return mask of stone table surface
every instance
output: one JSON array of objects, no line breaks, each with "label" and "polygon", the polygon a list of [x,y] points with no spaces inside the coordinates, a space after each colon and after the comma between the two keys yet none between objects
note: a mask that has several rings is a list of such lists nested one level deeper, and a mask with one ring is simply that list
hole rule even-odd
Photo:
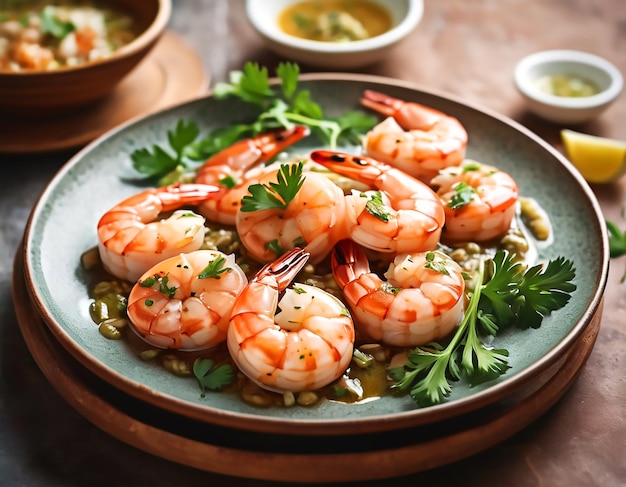
[{"label": "stone table surface", "polygon": [[[76,412],[46,380],[31,356],[20,333],[11,296],[12,262],[33,204],[50,179],[74,151],[70,150],[56,154],[0,154],[4,175],[0,180],[0,451],[0,485],[10,487],[176,485],[190,486],[211,485],[250,486],[277,485],[268,481],[227,477],[176,464],[136,449],[108,435]],[[559,126],[544,122],[527,113],[512,83],[513,66],[522,56],[538,50],[560,48],[585,50],[607,58],[626,74],[626,13],[621,0],[496,0],[426,0],[423,21],[409,37],[381,62],[360,71],[401,79],[458,96],[467,102],[498,112],[520,122],[560,150]],[[358,482],[368,486],[416,485],[461,486],[505,485],[512,486],[591,486],[614,487],[626,485],[626,336],[623,316],[626,300],[626,283],[620,283],[626,262],[624,258],[612,260],[602,323],[593,352],[571,388],[546,414],[514,436],[481,453],[446,466],[413,475],[381,481]],[[244,17],[243,0],[175,0],[170,28],[197,52],[212,83],[226,80],[229,72],[240,68],[248,60],[271,66],[281,60],[266,50]],[[626,95],[622,95],[615,105],[594,121],[573,128],[587,133],[626,140]],[[616,182],[592,187],[606,217],[626,228],[623,211],[625,177]]]}]

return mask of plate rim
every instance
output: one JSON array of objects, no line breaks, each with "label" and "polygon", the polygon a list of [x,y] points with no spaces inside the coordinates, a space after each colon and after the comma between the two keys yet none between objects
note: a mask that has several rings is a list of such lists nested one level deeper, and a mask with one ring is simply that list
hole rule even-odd
[{"label": "plate rim", "polygon": [[[75,342],[63,328],[51,315],[38,295],[33,276],[30,269],[29,244],[34,219],[46,197],[73,166],[79,163],[82,157],[110,137],[134,125],[179,108],[205,102],[213,96],[211,92],[205,95],[128,121],[110,130],[87,145],[65,163],[45,188],[30,214],[26,227],[23,252],[25,277],[28,289],[44,321],[66,349],[86,367],[109,383],[113,379],[117,387],[134,396],[159,405],[165,409],[202,421],[255,431],[274,432],[288,424],[293,434],[305,434],[328,435],[337,433],[337,428],[350,432],[360,430],[365,423],[368,431],[380,431],[439,422],[461,413],[481,408],[503,399],[512,392],[557,361],[572,345],[582,333],[599,308],[608,277],[609,254],[608,249],[608,236],[602,233],[600,237],[603,258],[596,287],[591,300],[580,319],[564,337],[544,355],[518,373],[480,391],[465,397],[426,408],[397,412],[390,415],[374,415],[363,418],[311,419],[279,418],[225,410],[189,402],[166,393],[156,391],[124,376],[98,360],[94,361],[92,356]],[[330,82],[337,81],[368,83],[404,88],[428,96],[438,97],[477,111],[511,127],[531,139],[558,160],[571,174],[587,197],[599,224],[603,212],[592,190],[568,160],[552,146],[524,126],[504,115],[465,101],[454,95],[421,86],[412,82],[375,75],[344,73],[320,73],[301,74],[300,81]]]}]

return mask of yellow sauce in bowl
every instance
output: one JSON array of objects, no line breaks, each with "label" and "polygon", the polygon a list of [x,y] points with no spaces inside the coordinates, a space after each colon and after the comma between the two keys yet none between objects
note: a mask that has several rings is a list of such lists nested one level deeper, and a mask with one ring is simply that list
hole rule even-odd
[{"label": "yellow sauce in bowl", "polygon": [[599,93],[600,89],[591,81],[576,75],[564,74],[558,74],[554,75],[545,75],[538,78],[535,82],[536,87],[545,93],[562,97],[585,97],[592,96]]},{"label": "yellow sauce in bowl", "polygon": [[311,40],[327,42],[342,42],[360,40],[380,35],[391,29],[393,23],[390,12],[384,7],[375,3],[365,0],[304,0],[304,1],[293,4],[281,12],[278,21],[279,26],[285,33],[297,37]]}]

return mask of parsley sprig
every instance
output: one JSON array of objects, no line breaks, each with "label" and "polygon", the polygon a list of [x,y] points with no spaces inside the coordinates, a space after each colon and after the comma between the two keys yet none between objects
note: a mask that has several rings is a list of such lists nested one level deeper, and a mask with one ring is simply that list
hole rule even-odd
[{"label": "parsley sprig", "polygon": [[502,327],[515,326],[520,328],[539,327],[544,316],[564,306],[569,300],[576,287],[572,282],[576,274],[572,262],[560,257],[548,262],[546,266],[537,265],[525,270],[524,266],[514,260],[514,256],[500,249],[490,262],[491,279],[486,280],[485,262],[481,261],[476,276],[476,286],[471,293],[467,309],[461,322],[450,342],[444,347],[434,342],[426,347],[418,347],[411,351],[406,366],[391,370],[391,377],[396,381],[391,390],[408,393],[419,406],[427,406],[444,402],[452,390],[451,382],[466,377],[472,386],[496,378],[508,371],[508,350],[489,347],[483,343],[482,335],[495,335]]},{"label": "parsley sprig", "polygon": [[280,168],[277,174],[277,182],[269,182],[269,184],[254,184],[248,187],[249,194],[242,197],[241,212],[250,212],[260,210],[276,208],[284,210],[297,194],[304,182],[305,178],[303,174],[303,161],[299,161],[298,164],[281,164]]},{"label": "parsley sprig", "polygon": [[231,365],[227,364],[216,366],[214,360],[207,358],[197,358],[193,364],[193,371],[194,375],[197,380],[201,390],[201,397],[205,397],[207,390],[213,391],[217,391],[234,382],[235,378],[235,374]]},{"label": "parsley sprig", "polygon": [[156,179],[160,186],[191,178],[205,160],[243,138],[252,137],[273,128],[281,127],[290,128],[295,124],[306,125],[329,147],[335,148],[342,143],[360,143],[359,138],[377,123],[377,119],[362,111],[353,110],[336,117],[327,116],[320,105],[312,99],[309,91],[298,88],[300,70],[297,64],[288,62],[280,63],[276,70],[279,83],[271,83],[267,68],[248,61],[241,71],[230,72],[229,82],[217,83],[213,91],[214,98],[219,100],[235,98],[253,106],[256,110],[252,119],[226,126],[218,126],[201,137],[199,127],[195,121],[179,119],[174,128],[167,132],[168,146],[155,144],[148,148],[140,148],[131,153],[132,168],[143,177]]},{"label": "parsley sprig", "polygon": [[307,125],[327,145],[332,149],[337,148],[342,138],[356,143],[360,135],[373,127],[377,122],[376,118],[360,111],[351,111],[337,117],[327,117],[320,105],[312,99],[309,90],[299,89],[300,67],[294,62],[281,62],[275,72],[281,83],[275,88],[271,84],[267,68],[248,61],[241,71],[231,72],[229,83],[217,83],[214,89],[214,96],[218,99],[237,97],[245,101],[256,105],[262,110],[254,124],[260,132],[264,128],[277,126],[290,127],[294,124]]}]

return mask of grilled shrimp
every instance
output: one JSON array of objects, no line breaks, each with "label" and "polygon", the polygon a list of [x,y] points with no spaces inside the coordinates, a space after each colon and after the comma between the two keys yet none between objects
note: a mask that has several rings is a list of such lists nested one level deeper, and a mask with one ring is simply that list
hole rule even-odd
[{"label": "grilled shrimp", "polygon": [[343,293],[351,311],[357,330],[372,339],[394,346],[418,346],[444,338],[452,332],[463,318],[465,281],[460,266],[446,254],[436,251],[397,254],[384,274],[384,279],[372,272],[366,255],[362,248],[350,240],[343,240],[336,245],[331,255],[333,274]]},{"label": "grilled shrimp", "polygon": [[[317,263],[328,255],[335,243],[346,236],[345,221],[345,198],[342,190],[327,177],[318,173],[303,170],[303,161],[287,164],[282,164],[280,170],[269,173],[259,180],[257,187],[261,194],[265,194],[273,187],[294,188],[295,194],[292,199],[274,207],[257,209],[243,207],[237,214],[236,227],[242,243],[252,257],[261,262],[266,263],[275,260],[277,256],[296,247],[303,247],[310,255],[310,262]],[[256,191],[251,197],[258,197]],[[300,180],[301,186],[297,189]]]},{"label": "grilled shrimp", "polygon": [[[205,233],[204,218],[190,210],[178,209],[188,205],[197,204],[207,199],[218,189],[214,186],[195,184],[175,184],[165,187],[149,189],[123,200],[105,213],[100,219],[97,226],[99,252],[103,266],[110,273],[119,278],[134,282],[148,269],[159,261],[182,252],[188,252],[201,248]],[[156,220],[162,212],[169,212],[177,209],[166,219]]]},{"label": "grilled shrimp", "polygon": [[434,249],[438,243],[444,222],[444,211],[442,203],[433,190],[424,183],[391,166],[367,157],[323,150],[318,150],[311,153],[311,158],[331,170],[367,184],[377,189],[369,191],[354,191],[346,197],[346,222],[349,238],[370,249],[382,252],[416,252]]},{"label": "grilled shrimp", "polygon": [[232,310],[227,340],[228,348],[232,358],[243,373],[260,387],[277,392],[315,390],[325,386],[341,376],[351,361],[354,343],[354,326],[345,305],[334,296],[316,287],[302,284],[289,285],[307,261],[309,255],[297,247],[261,269],[239,295]]},{"label": "grilled shrimp", "polygon": [[196,183],[216,185],[220,189],[211,198],[205,201],[198,207],[198,211],[209,220],[235,226],[236,215],[249,185],[258,183],[258,178],[264,174],[264,168],[259,166],[263,163],[269,161],[287,148],[309,134],[310,130],[304,126],[295,126],[288,129],[277,129],[266,132],[257,136],[239,141],[208,159],[199,170],[196,177]]},{"label": "grilled shrimp", "polygon": [[376,159],[390,164],[427,183],[443,168],[458,165],[463,161],[468,139],[467,131],[457,119],[439,111],[414,102],[408,102],[371,90],[365,90],[361,100],[363,105],[388,117],[366,134],[364,141],[364,149],[366,154]]},{"label": "grilled shrimp", "polygon": [[452,242],[467,241],[483,242],[504,235],[509,229],[516,212],[518,197],[518,187],[515,181],[509,174],[489,165],[467,159],[461,166],[443,170],[431,181],[443,202],[446,215],[442,239]]},{"label": "grilled shrimp", "polygon": [[233,255],[228,255],[212,250],[197,250],[189,253],[183,253],[160,262],[145,272],[131,290],[128,300],[127,313],[133,328],[145,341],[157,347],[190,351],[211,348],[225,340],[231,309],[236,298],[247,283],[246,275],[236,263]]}]

